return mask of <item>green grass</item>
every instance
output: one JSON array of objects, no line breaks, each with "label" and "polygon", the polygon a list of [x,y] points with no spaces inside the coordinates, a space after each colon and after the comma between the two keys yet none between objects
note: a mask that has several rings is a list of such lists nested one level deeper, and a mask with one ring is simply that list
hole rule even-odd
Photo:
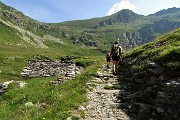
[{"label": "green grass", "polygon": [[[56,120],[65,119],[72,114],[71,113],[71,112],[78,109],[79,105],[86,101],[87,99],[85,95],[86,91],[86,82],[90,80],[97,70],[101,66],[103,62],[100,62],[104,59],[97,57],[89,58],[92,59],[98,60],[86,68],[81,75],[77,76],[78,77],[74,80],[70,80],[61,85],[55,86],[49,84],[50,81],[56,79],[56,77],[34,78],[26,80],[27,84],[24,88],[17,88],[15,82],[14,84],[10,86],[9,90],[5,94],[0,97],[0,115],[1,113],[0,119],[7,120],[11,120],[15,119],[22,120],[35,120],[44,119],[53,120],[58,119]],[[25,103],[27,103],[27,102],[31,102],[36,106],[30,107],[25,107]],[[45,105],[41,107],[37,107],[39,102],[44,104],[46,104]]]},{"label": "green grass", "polygon": [[179,65],[180,57],[180,37],[180,29],[177,29],[167,34],[163,35],[159,37],[155,40],[147,44],[140,46],[135,49],[127,51],[125,55],[126,56],[135,57],[136,59],[136,61],[134,62],[138,63],[142,60],[144,60],[148,58],[148,60],[157,62],[158,63],[164,66],[172,66],[173,62],[176,67],[180,66]]},{"label": "green grass", "polygon": [[[46,43],[49,48],[42,48],[26,47],[22,47],[14,45],[10,45],[4,44],[4,43],[0,45],[0,82],[6,81],[9,80],[19,80],[20,74],[22,70],[26,63],[26,60],[30,60],[34,59],[34,56],[39,55],[47,56],[55,60],[60,60],[60,57],[65,56],[75,56],[80,57],[87,56],[87,57],[103,55],[97,50],[93,50],[89,48],[82,48],[79,46],[74,45],[70,44],[60,44],[52,42],[46,42]],[[3,36],[0,36],[0,41],[4,41],[5,43]],[[7,34],[9,33],[7,32],[6,32]]]},{"label": "green grass", "polygon": [[22,45],[27,46],[28,44],[23,41],[20,37],[20,33],[14,29],[10,28],[12,27],[7,26],[1,22],[0,23],[0,44],[3,45],[1,44],[14,45]]},{"label": "green grass", "polygon": [[[104,62],[98,62],[102,60],[102,55],[99,51],[88,48],[83,48],[69,43],[61,44],[47,40],[44,43],[50,48],[36,48],[28,44],[19,37],[20,33],[13,29],[8,27],[4,24],[0,24],[0,31],[1,29],[0,38],[0,82],[12,80],[16,81],[8,88],[6,93],[0,97],[0,120],[37,120],[41,119],[56,120],[65,119],[70,116],[72,111],[77,110],[80,104],[81,104],[87,100],[85,95],[86,91],[86,82],[91,79],[91,78],[102,64]],[[38,55],[43,56],[44,58],[48,57],[50,59],[56,60],[60,60],[60,57],[69,56],[74,56],[79,59],[74,60],[82,66],[86,67],[82,74],[78,76],[75,80],[70,80],[62,85],[57,86],[49,85],[50,81],[57,79],[57,76],[53,77],[48,77],[25,79],[20,76],[20,72],[21,73],[27,61],[37,58]],[[23,88],[17,88],[17,81],[24,81],[28,84]],[[35,105],[32,107],[26,107],[24,103],[31,102]],[[22,44],[22,46],[18,46],[17,44]],[[43,106],[39,107],[41,103]],[[79,112],[83,115],[82,111]]]}]

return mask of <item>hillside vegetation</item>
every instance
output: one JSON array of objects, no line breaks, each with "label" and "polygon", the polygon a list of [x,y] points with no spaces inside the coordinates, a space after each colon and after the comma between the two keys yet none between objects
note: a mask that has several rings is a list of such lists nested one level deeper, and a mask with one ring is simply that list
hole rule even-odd
[{"label": "hillside vegetation", "polygon": [[[55,29],[47,33],[45,26],[50,26],[50,25],[36,21],[24,15],[20,12],[0,2],[0,96],[0,120],[10,120],[17,119],[15,120],[40,119],[65,119],[71,114],[72,110],[76,110],[79,106],[81,104],[87,100],[85,95],[86,89],[85,83],[90,80],[92,76],[96,71],[104,62],[101,52],[82,45],[75,45],[70,41],[58,34],[55,33],[60,31]],[[42,56],[44,60],[60,61],[60,58],[67,56],[71,56],[75,58],[75,62],[79,65],[83,66],[84,70],[81,75],[77,76],[75,80],[70,80],[62,85],[55,86],[50,84],[50,81],[54,81],[61,76],[39,77],[27,78],[22,76],[21,73],[28,61],[32,60],[36,60],[38,56]],[[16,85],[21,82],[26,83],[26,85],[24,88],[20,88]],[[10,81],[15,81],[8,87],[3,84]],[[28,103],[32,103],[27,108],[26,104],[30,104]]]},{"label": "hillside vegetation", "polygon": [[16,10],[11,7],[7,6],[0,2],[0,8],[1,6],[0,13],[1,11],[0,17],[3,21],[9,24],[9,22],[29,32],[24,32],[18,29],[25,41],[43,47],[48,47],[43,41],[49,40],[58,43],[65,43],[77,45],[84,46],[95,49],[100,49],[101,51],[105,51],[109,50],[109,48],[115,41],[119,41],[125,50],[126,49],[137,47],[137,46],[151,41],[158,36],[166,33],[172,30],[180,27],[180,23],[179,19],[180,13],[180,8],[170,8],[166,10],[161,10],[154,14],[146,16],[141,15],[137,14],[130,10],[125,9],[116,13],[112,15],[99,18],[94,18],[86,20],[82,20],[70,21],[59,23],[45,23],[39,22],[28,17],[24,15],[20,12]]},{"label": "hillside vegetation", "polygon": [[155,40],[147,44],[141,46],[137,48],[126,52],[124,57],[123,64],[119,67],[120,84],[127,94],[120,93],[119,97],[122,101],[122,108],[127,110],[132,118],[143,120],[148,119],[153,118],[151,119],[166,120],[175,120],[180,119],[179,113],[180,103],[180,98],[179,94],[180,90],[180,49],[180,28],[169,33],[159,37]]},{"label": "hillside vegetation", "polygon": [[[129,10],[123,10],[116,13],[110,16],[103,17],[101,18],[97,18],[86,20],[64,22],[59,24],[60,27],[61,25],[66,26],[73,27],[73,31],[70,32],[72,33],[70,36],[71,40],[76,44],[84,43],[88,46],[89,45],[97,46],[98,48],[105,49],[109,48],[114,41],[119,41],[125,50],[126,49],[137,47],[137,46],[151,41],[157,37],[158,36],[166,33],[171,31],[172,30],[180,27],[179,14],[180,16],[180,9],[178,8],[168,8],[170,9],[160,11],[154,14],[146,16],[140,15],[137,14]],[[69,33],[65,32],[65,34],[69,35]],[[84,23],[88,23],[89,24],[84,24]]]}]

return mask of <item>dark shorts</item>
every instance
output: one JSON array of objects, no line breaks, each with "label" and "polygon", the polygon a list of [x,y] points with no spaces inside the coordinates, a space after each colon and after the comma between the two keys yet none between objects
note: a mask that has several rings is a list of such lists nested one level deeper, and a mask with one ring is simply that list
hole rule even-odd
[{"label": "dark shorts", "polygon": [[109,62],[110,62],[110,57],[106,58],[106,61]]},{"label": "dark shorts", "polygon": [[120,56],[112,56],[112,60],[115,61],[119,61],[120,60]]}]

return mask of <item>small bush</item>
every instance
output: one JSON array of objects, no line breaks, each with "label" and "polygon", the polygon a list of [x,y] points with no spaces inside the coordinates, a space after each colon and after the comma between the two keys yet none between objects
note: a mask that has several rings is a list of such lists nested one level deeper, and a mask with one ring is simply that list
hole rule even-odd
[{"label": "small bush", "polygon": [[142,71],[144,67],[141,65],[132,65],[131,68],[131,72],[133,73],[137,72]]},{"label": "small bush", "polygon": [[77,66],[87,67],[88,66],[92,65],[95,61],[94,60],[84,59],[80,59],[82,60],[78,60],[75,62]]}]

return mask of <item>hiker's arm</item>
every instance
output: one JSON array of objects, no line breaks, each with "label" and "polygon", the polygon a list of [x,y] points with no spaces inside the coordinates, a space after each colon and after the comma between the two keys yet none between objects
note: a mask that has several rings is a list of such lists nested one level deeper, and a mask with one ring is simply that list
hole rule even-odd
[{"label": "hiker's arm", "polygon": [[122,63],[122,48],[120,46],[120,52],[119,50],[120,56],[120,60]]},{"label": "hiker's arm", "polygon": [[110,50],[110,62],[112,58],[112,47]]}]

